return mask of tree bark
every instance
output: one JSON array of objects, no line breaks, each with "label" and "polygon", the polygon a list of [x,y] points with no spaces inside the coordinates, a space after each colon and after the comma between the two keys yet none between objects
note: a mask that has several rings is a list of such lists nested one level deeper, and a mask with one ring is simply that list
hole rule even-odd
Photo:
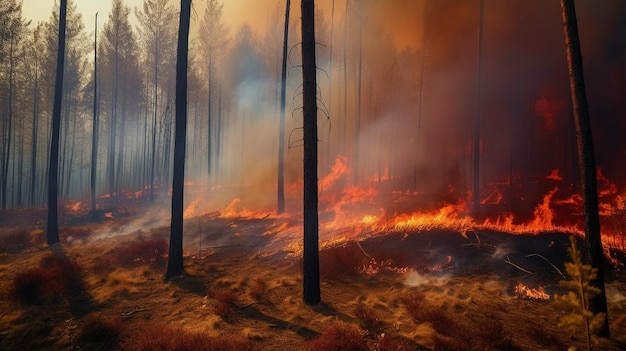
[{"label": "tree bark", "polygon": [[61,0],[60,5],[59,30],[58,37],[57,62],[52,121],[52,136],[49,163],[48,194],[48,214],[47,233],[46,235],[48,246],[59,242],[58,221],[58,177],[59,143],[63,84],[65,49],[65,37],[67,10],[67,0]]},{"label": "tree bark", "polygon": [[303,292],[304,302],[310,305],[318,304],[321,300],[320,293],[318,219],[317,146],[317,98],[315,33],[314,12],[314,0],[301,0],[302,24],[302,54],[303,76],[303,117],[304,139],[304,239],[303,266]]},{"label": "tree bark", "polygon": [[90,188],[91,198],[91,210],[93,216],[96,210],[96,194],[97,164],[98,142],[98,136],[99,122],[97,114],[97,109],[98,105],[97,94],[97,21],[98,13],[96,13],[95,18],[94,43],[94,74],[93,81],[94,79],[93,96],[93,114],[92,137],[91,160]]},{"label": "tree bark", "polygon": [[574,0],[560,0],[565,41],[572,103],[576,132],[577,151],[579,163],[584,221],[585,238],[587,243],[587,259],[589,264],[598,270],[597,277],[591,284],[602,292],[590,300],[589,310],[593,313],[605,313],[605,319],[599,335],[605,337],[610,337],[609,329],[604,278],[604,260],[600,228],[596,180],[596,170],[592,134],[584,78],[582,55],[580,46]]},{"label": "tree bark", "polygon": [[172,185],[172,204],[171,227],[167,270],[165,278],[166,280],[183,274],[183,210],[184,178],[186,143],[187,115],[187,78],[188,56],[188,45],[191,5],[191,0],[181,0],[181,7],[178,40],[176,72],[176,101],[175,105],[176,113],[174,156],[174,165]]},{"label": "tree bark", "polygon": [[474,173],[473,180],[473,210],[475,215],[478,215],[480,211],[480,175],[479,171],[480,167],[481,115],[481,98],[482,94],[481,90],[482,78],[483,44],[483,20],[484,4],[483,0],[479,0],[479,17],[478,40],[477,78],[476,85],[476,110],[474,132],[473,169]]},{"label": "tree bark", "polygon": [[290,0],[286,0],[286,5],[284,31],[281,73],[281,84],[280,107],[279,134],[278,147],[278,206],[277,213],[282,214],[285,210],[284,183],[284,171],[285,127],[285,116],[286,94],[286,79],[287,65],[288,43],[289,22],[290,12]]}]

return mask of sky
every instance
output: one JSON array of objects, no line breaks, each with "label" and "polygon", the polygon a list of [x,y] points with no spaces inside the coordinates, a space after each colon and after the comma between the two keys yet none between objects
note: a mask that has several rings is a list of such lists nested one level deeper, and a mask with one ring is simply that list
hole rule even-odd
[{"label": "sky", "polygon": [[[276,0],[225,0],[227,1],[219,1],[224,4],[224,20],[228,23],[236,23],[247,22],[255,29],[262,29],[267,20],[267,16],[276,8],[277,4]],[[98,12],[99,24],[99,29],[106,20],[111,9],[112,0],[74,0],[78,11],[83,15],[83,21],[88,32],[94,25],[95,13]],[[50,18],[52,9],[56,0],[23,0],[22,15],[28,20],[32,20],[33,25],[40,21],[46,21]],[[144,0],[124,0],[124,4],[131,8],[131,21],[135,20],[134,11],[134,7],[141,8]],[[193,3],[195,11],[199,17],[204,13],[205,0],[198,0]],[[251,17],[247,18],[240,15],[243,14],[253,14],[256,18]],[[178,1],[172,0],[170,2],[178,9]],[[292,9],[295,5],[296,4],[292,4]]]}]

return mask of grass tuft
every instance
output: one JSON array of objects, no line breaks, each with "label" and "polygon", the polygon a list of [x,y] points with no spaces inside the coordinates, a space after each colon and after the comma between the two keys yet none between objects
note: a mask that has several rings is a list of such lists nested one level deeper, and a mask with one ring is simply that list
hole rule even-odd
[{"label": "grass tuft", "polygon": [[62,296],[64,292],[69,292],[82,282],[82,269],[76,262],[64,257],[59,257],[51,253],[42,256],[37,267],[19,272],[12,278],[10,290],[11,296],[21,303],[26,304],[33,304],[43,302],[55,302]]},{"label": "grass tuft", "polygon": [[267,290],[267,283],[261,278],[255,278],[252,285],[250,288],[250,294],[253,298],[257,300],[257,301],[262,299],[265,294]]},{"label": "grass tuft", "polygon": [[155,350],[164,351],[239,351],[241,350],[252,351],[260,350],[255,343],[248,340],[243,340],[236,337],[229,337],[225,336],[211,337],[207,334],[196,332],[192,332],[179,328],[162,325],[152,325],[154,326],[145,327],[133,334],[124,336],[120,344],[121,351],[151,351]]},{"label": "grass tuft", "polygon": [[223,318],[228,318],[232,313],[234,309],[237,305],[237,299],[235,293],[230,289],[222,289],[214,292],[212,297],[216,300],[216,304],[214,310],[215,314]]},{"label": "grass tuft", "polygon": [[116,318],[90,315],[84,319],[82,326],[77,336],[78,340],[82,342],[95,342],[111,344],[117,344],[118,338],[122,335],[124,328],[124,324],[120,318]]},{"label": "grass tuft", "polygon": [[373,308],[364,304],[360,304],[354,309],[354,313],[356,317],[361,322],[361,326],[369,330],[377,330],[383,327],[384,323],[381,318],[378,312]]},{"label": "grass tuft", "polygon": [[130,266],[136,264],[159,262],[164,261],[168,246],[166,240],[162,238],[152,238],[150,239],[140,239],[124,246],[118,247],[116,250],[116,258],[117,262],[125,266]]},{"label": "grass tuft", "polygon": [[358,327],[357,326],[342,322],[335,322],[320,335],[309,342],[306,349],[310,351],[324,350],[343,351],[370,351],[365,340],[364,341],[365,332]]},{"label": "grass tuft", "polygon": [[22,229],[17,229],[5,234],[0,235],[0,253],[9,253],[11,254],[20,252],[26,248],[31,245],[30,240],[30,236],[28,232]]}]

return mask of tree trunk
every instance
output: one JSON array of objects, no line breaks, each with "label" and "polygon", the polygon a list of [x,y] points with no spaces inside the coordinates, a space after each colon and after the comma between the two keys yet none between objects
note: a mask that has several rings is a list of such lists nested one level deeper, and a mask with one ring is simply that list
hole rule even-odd
[{"label": "tree trunk", "polygon": [[480,194],[479,169],[480,165],[481,117],[481,91],[483,51],[483,16],[484,4],[483,0],[479,0],[479,13],[478,48],[477,70],[476,93],[476,108],[473,151],[474,155],[473,162],[473,169],[474,173],[473,178],[473,210],[475,215],[478,215],[480,211]]},{"label": "tree trunk", "polygon": [[166,280],[183,274],[183,210],[184,179],[185,161],[187,118],[187,75],[188,45],[191,5],[191,0],[181,0],[181,7],[178,40],[176,75],[176,101],[175,105],[176,111],[175,139],[174,152],[174,171],[172,185],[172,204],[171,227],[167,270],[165,278]]},{"label": "tree trunk", "polygon": [[277,213],[282,214],[285,210],[284,181],[284,161],[285,127],[285,116],[286,94],[286,78],[287,66],[288,44],[289,21],[290,13],[290,0],[286,0],[286,5],[284,31],[281,73],[281,84],[280,107],[279,133],[278,148],[278,206]]},{"label": "tree trunk", "polygon": [[317,142],[317,98],[315,33],[314,12],[314,0],[301,0],[302,24],[302,47],[303,93],[304,161],[304,241],[303,264],[303,292],[304,302],[311,305],[321,302],[320,291],[318,224]]},{"label": "tree trunk", "polygon": [[93,96],[93,114],[92,137],[91,160],[90,188],[91,198],[91,209],[92,215],[95,215],[96,207],[96,193],[97,165],[99,122],[97,111],[98,106],[97,83],[97,21],[98,13],[96,13],[95,18],[94,43],[94,74],[93,81],[94,79]]},{"label": "tree trunk", "polygon": [[35,73],[34,93],[33,110],[33,118],[32,141],[31,157],[30,200],[30,207],[34,207],[36,203],[36,192],[37,163],[37,150],[38,130],[39,108],[39,77],[38,73],[39,71],[38,62],[36,62]]},{"label": "tree trunk", "polygon": [[600,228],[596,180],[596,170],[592,134],[584,78],[582,56],[579,39],[574,0],[561,0],[562,17],[567,56],[572,104],[575,123],[577,148],[580,173],[585,236],[587,244],[587,259],[590,265],[598,270],[597,277],[591,284],[599,289],[601,293],[591,299],[589,308],[592,313],[605,313],[605,320],[598,335],[609,338],[609,329],[604,278],[604,260]]},{"label": "tree trunk", "polygon": [[63,84],[65,49],[66,44],[65,41],[66,17],[67,0],[61,0],[60,5],[59,30],[58,37],[57,62],[54,99],[52,121],[52,137],[50,150],[48,188],[48,212],[47,235],[47,244],[51,245],[59,242],[58,221],[58,179],[59,143]]}]

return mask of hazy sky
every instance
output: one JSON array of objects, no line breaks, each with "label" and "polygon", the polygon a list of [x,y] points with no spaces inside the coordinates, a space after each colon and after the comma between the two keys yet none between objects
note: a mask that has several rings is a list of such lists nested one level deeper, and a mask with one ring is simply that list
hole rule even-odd
[{"label": "hazy sky", "polygon": [[[224,0],[224,19],[229,25],[247,22],[257,29],[261,29],[266,23],[268,15],[276,9],[277,4],[277,0]],[[111,7],[112,0],[74,0],[78,11],[82,14],[87,33],[93,30],[95,13],[99,11],[99,28],[107,20]],[[50,18],[52,9],[56,0],[23,0],[23,17],[35,24],[39,21],[45,21]],[[142,8],[143,0],[124,0],[124,4],[131,8],[131,21],[135,21],[134,14],[134,7]],[[206,1],[195,0],[193,3],[197,16],[201,16],[204,12]],[[172,0],[169,2],[178,10],[180,1]],[[281,6],[283,6],[284,1],[280,1]],[[292,4],[293,10],[296,4]]]}]

